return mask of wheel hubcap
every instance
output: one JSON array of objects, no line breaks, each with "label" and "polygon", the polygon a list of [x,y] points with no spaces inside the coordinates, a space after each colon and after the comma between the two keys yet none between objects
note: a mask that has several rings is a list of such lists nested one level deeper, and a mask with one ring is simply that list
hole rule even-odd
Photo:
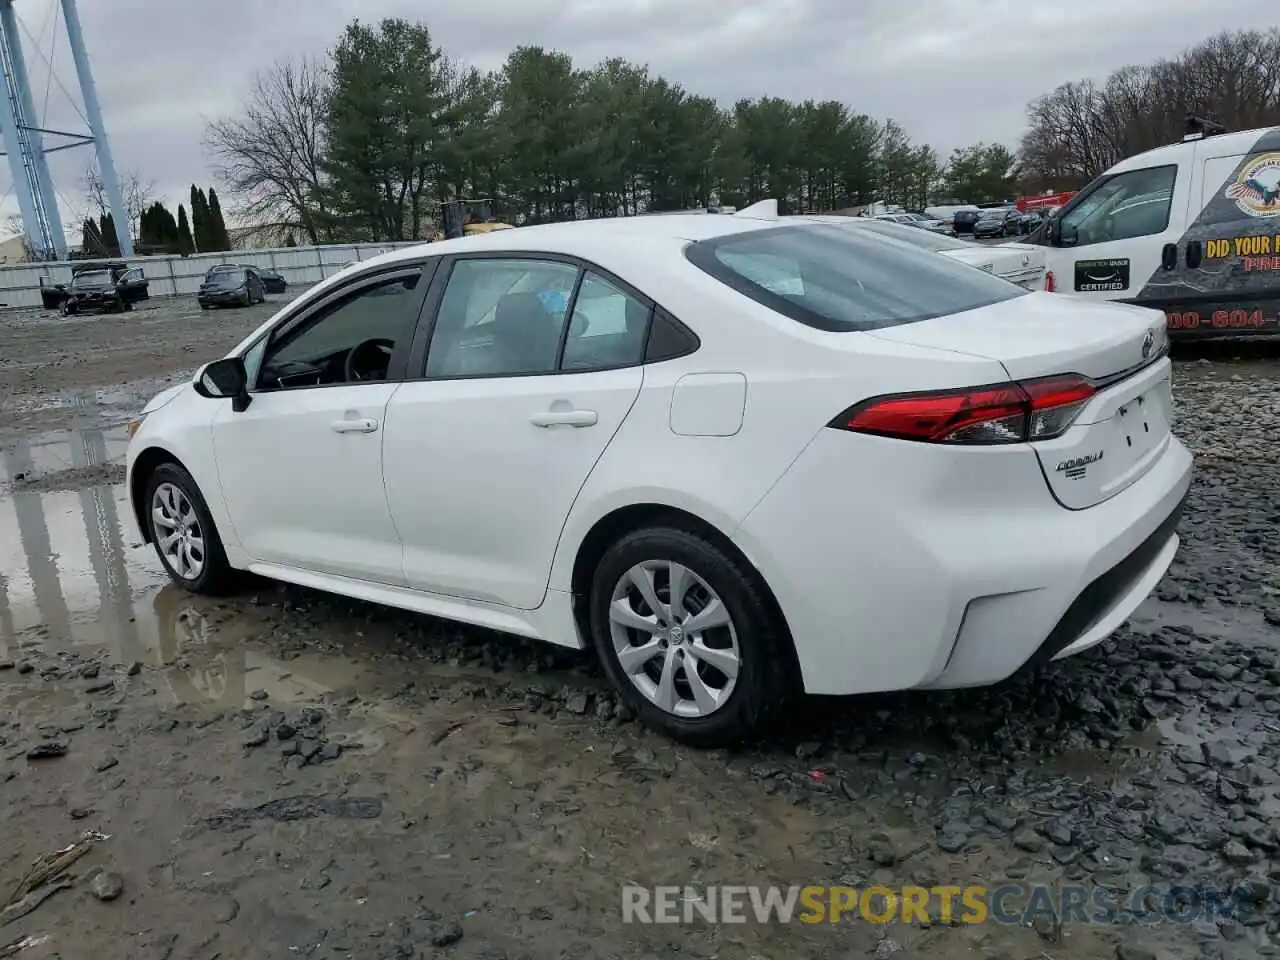
[{"label": "wheel hubcap", "polygon": [[623,671],[646,698],[667,713],[682,717],[696,718],[708,716],[723,706],[733,691],[742,664],[735,626],[721,598],[703,579],[687,567],[669,561],[648,561],[632,567],[615,585],[609,608],[611,639]]},{"label": "wheel hubcap", "polygon": [[183,580],[193,580],[199,577],[205,565],[205,548],[202,530],[196,513],[190,501],[183,491],[173,484],[165,483],[156,488],[152,504],[152,517],[157,545],[173,571]]}]

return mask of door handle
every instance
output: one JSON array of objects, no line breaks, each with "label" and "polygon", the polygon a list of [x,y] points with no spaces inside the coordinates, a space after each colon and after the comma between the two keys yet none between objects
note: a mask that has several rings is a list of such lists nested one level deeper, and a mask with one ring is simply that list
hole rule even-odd
[{"label": "door handle", "polygon": [[354,433],[372,433],[378,431],[379,425],[377,420],[370,418],[360,418],[334,421],[330,425],[330,429],[339,434]]},{"label": "door handle", "polygon": [[531,416],[528,421],[535,426],[546,428],[555,426],[588,427],[597,424],[599,418],[597,412],[592,410],[572,409],[568,410],[553,410]]},{"label": "door handle", "polygon": [[1175,269],[1177,265],[1178,254],[1177,245],[1173,243],[1167,243],[1162,249],[1161,266],[1164,271],[1171,271]]}]

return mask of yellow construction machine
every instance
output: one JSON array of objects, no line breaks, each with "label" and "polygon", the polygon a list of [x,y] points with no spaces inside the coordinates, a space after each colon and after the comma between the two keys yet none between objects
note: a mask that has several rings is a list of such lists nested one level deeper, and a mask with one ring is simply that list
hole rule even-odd
[{"label": "yellow construction machine", "polygon": [[513,225],[501,221],[492,214],[491,199],[475,199],[459,200],[455,199],[441,202],[441,226],[435,231],[434,240],[452,239],[464,236],[484,234],[499,230],[511,229]]}]

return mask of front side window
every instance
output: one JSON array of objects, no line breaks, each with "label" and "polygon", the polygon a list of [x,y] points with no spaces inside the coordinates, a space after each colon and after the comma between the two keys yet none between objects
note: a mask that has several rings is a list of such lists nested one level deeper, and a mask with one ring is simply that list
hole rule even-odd
[{"label": "front side window", "polygon": [[260,389],[284,389],[383,380],[387,377],[392,356],[397,347],[407,344],[416,325],[419,305],[418,287],[419,273],[400,275],[359,289],[321,308],[316,315],[271,342],[263,356],[258,383]]},{"label": "front side window", "polygon": [[685,256],[697,267],[747,297],[783,315],[816,328],[831,331],[875,330],[965,311],[1026,295],[1027,291],[950,258],[900,244],[889,244],[860,227],[813,224],[746,231],[689,245]]},{"label": "front side window", "polygon": [[1125,172],[1103,180],[1060,217],[1061,246],[1079,246],[1160,234],[1168,227],[1177,167],[1171,165]]},{"label": "front side window", "polygon": [[569,304],[580,273],[575,265],[549,260],[497,258],[459,260],[454,264],[441,301],[428,353],[426,375],[431,378],[487,376],[512,376],[555,372]]}]

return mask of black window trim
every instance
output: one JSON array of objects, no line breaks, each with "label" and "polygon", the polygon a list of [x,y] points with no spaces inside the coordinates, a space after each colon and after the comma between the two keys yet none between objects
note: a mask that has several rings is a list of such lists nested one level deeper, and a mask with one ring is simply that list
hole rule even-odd
[{"label": "black window trim", "polygon": [[[1126,170],[1103,174],[1084,186],[1061,208],[1053,219],[1061,223],[1066,216],[1085,202],[1107,184],[1121,177],[1136,173],[1147,173],[1159,170],[1173,170],[1174,175],[1171,186],[1169,203],[1164,224],[1156,233],[1126,239],[1135,240],[1150,236],[1157,236],[1167,230],[1172,217],[1172,210],[1182,164],[1176,161],[1147,167],[1136,167]],[[1078,249],[1080,245],[1064,246],[1057,244],[1040,244],[1051,246],[1056,249]],[[1037,227],[1037,232],[1049,223],[1047,219]],[[1097,243],[1124,242],[1124,241],[1105,240]]]},{"label": "black window trim", "polygon": [[[459,253],[443,257],[432,281],[430,294],[424,304],[406,363],[404,382],[441,382],[482,379],[508,379],[589,374],[644,366],[652,361],[645,360],[656,311],[661,310],[665,315],[665,321],[674,324],[687,338],[691,346],[687,351],[655,362],[665,362],[690,355],[702,347],[698,336],[667,309],[626,281],[590,260],[579,256],[546,251],[505,249]],[[466,260],[500,260],[504,259],[561,263],[578,269],[571,295],[567,302],[564,322],[557,351],[556,369],[549,371],[493,374],[489,373],[430,376],[426,375],[426,362],[435,332],[438,315],[455,263]],[[646,329],[640,361],[569,370],[562,369],[564,351],[579,290],[587,272],[597,275],[647,307]]]},{"label": "black window trim", "polygon": [[[750,300],[780,315],[817,330],[833,333],[873,332],[880,329],[924,321],[949,314],[927,314],[904,321],[858,328],[831,319],[772,292],[751,281],[719,260],[715,253],[720,247],[747,238],[756,239],[783,232],[828,228],[856,236],[856,231],[835,223],[823,222],[809,222],[768,228],[755,231],[730,233],[692,243],[685,248],[685,257],[695,267]],[[935,258],[944,256],[897,240],[900,247],[922,257]],[[1020,294],[967,306],[965,312],[1013,299]],[[1031,292],[1009,283],[1024,295]]]},{"label": "black window trim", "polygon": [[[422,307],[432,288],[432,282],[443,258],[436,256],[402,261],[381,265],[351,278],[341,285],[296,305],[294,310],[244,346],[236,355],[243,358],[265,340],[268,352],[275,341],[315,322],[318,315],[337,302],[363,290],[399,278],[417,275],[416,303],[409,307],[414,328],[407,344],[398,344],[389,364],[387,378],[379,381],[369,381],[369,385],[404,382],[406,365],[422,314]],[[284,388],[263,388],[259,384],[266,357],[266,352],[259,367],[255,381],[248,389],[251,394],[292,393],[296,391],[351,386],[345,383],[307,385]]]}]

